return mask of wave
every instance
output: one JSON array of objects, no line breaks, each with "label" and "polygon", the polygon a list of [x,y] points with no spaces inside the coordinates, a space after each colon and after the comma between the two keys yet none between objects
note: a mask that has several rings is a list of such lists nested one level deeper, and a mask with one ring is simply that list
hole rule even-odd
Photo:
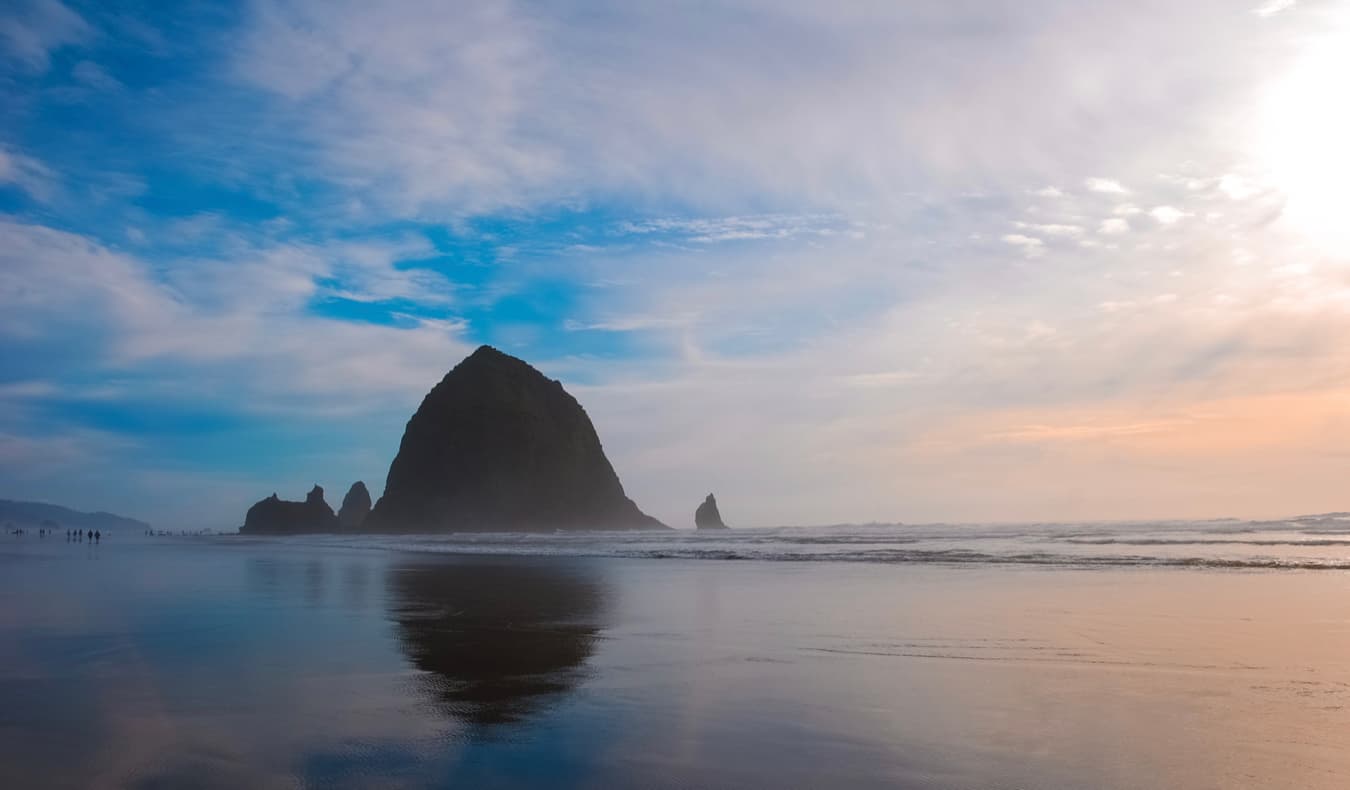
[{"label": "wave", "polygon": [[1184,568],[1270,570],[1350,570],[1350,560],[1285,559],[1265,557],[1247,558],[1167,557],[1132,555],[1085,556],[1041,553],[1011,554],[988,554],[979,552],[947,550],[927,551],[879,551],[875,552],[799,554],[787,553],[773,555],[728,551],[680,551],[659,550],[647,552],[620,552],[610,556],[651,559],[726,560],[785,562],[843,562],[893,564],[970,565],[1018,565],[1089,569],[1103,567]]},{"label": "wave", "polygon": [[1061,543],[1084,545],[1166,546],[1177,546],[1240,545],[1270,547],[1275,546],[1309,547],[1350,546],[1350,539],[1327,539],[1319,538],[1302,540],[1292,539],[1220,539],[1198,538],[1091,538],[1066,537],[1057,539]]},{"label": "wave", "polygon": [[[347,537],[326,540],[304,539],[304,543],[424,554],[616,558],[641,560],[724,561],[788,563],[854,563],[961,567],[1018,566],[1073,569],[1116,568],[1162,568],[1232,570],[1350,570],[1350,557],[1200,556],[1171,556],[1140,553],[1104,554],[1082,554],[1054,551],[997,551],[986,548],[918,548],[911,545],[861,548],[839,540],[839,550],[828,550],[828,541],[816,541],[812,550],[801,550],[802,542],[770,541],[762,539],[734,541],[701,540],[691,537],[681,541],[616,537],[601,540],[594,533],[585,537],[509,535],[477,536],[466,541],[463,536]],[[1089,545],[1197,546],[1234,544],[1284,546],[1350,545],[1350,541],[1238,541],[1109,537],[1098,539],[1068,539],[1059,541]]]}]

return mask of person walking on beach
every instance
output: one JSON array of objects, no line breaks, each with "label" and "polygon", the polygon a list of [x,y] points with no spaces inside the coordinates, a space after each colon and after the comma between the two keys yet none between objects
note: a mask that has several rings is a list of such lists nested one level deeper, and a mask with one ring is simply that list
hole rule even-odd
[{"label": "person walking on beach", "polygon": [[95,542],[101,542],[101,531],[96,531],[95,534]]}]

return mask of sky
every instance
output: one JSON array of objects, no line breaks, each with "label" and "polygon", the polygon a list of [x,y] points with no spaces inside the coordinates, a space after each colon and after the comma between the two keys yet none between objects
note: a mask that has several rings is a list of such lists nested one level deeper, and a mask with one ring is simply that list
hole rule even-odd
[{"label": "sky", "polygon": [[297,500],[317,481],[334,504],[357,478],[379,494],[406,421],[429,388],[478,344],[489,343],[560,379],[587,409],[630,497],[670,525],[691,526],[694,507],[712,490],[731,525],[1251,517],[1350,509],[1350,194],[1350,6],[1310,0],[1009,0],[630,2],[587,0],[374,3],[343,0],[165,4],[12,0],[0,6],[0,495],[145,517],[164,527],[236,527],[249,504],[274,492]]}]

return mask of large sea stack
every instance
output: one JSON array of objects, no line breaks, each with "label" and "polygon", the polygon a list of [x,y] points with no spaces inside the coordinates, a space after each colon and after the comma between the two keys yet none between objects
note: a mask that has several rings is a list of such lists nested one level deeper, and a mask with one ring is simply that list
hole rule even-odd
[{"label": "large sea stack", "polygon": [[339,520],[325,500],[322,487],[315,485],[303,502],[280,500],[276,493],[252,506],[247,513],[245,523],[239,532],[243,534],[267,535],[336,532]]},{"label": "large sea stack", "polygon": [[425,532],[664,528],[659,521],[641,512],[627,496],[583,407],[555,380],[551,380],[521,360],[484,345],[456,366],[432,389],[408,423],[398,453],[390,468],[384,493],[367,520],[367,531]]},{"label": "large sea stack", "polygon": [[695,510],[695,524],[698,529],[726,529],[727,525],[722,520],[714,495],[710,493],[699,507]]}]

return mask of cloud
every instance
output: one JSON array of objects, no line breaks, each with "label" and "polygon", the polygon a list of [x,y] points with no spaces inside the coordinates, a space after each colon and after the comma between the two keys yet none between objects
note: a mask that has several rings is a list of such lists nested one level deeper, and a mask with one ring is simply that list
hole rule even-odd
[{"label": "cloud", "polygon": [[829,236],[842,231],[846,224],[841,217],[833,215],[806,215],[772,214],[770,215],[734,216],[710,218],[657,218],[623,222],[617,227],[620,234],[643,235],[666,235],[682,237],[687,242],[705,244],[729,241],[778,240],[801,236]]},{"label": "cloud", "polygon": [[16,381],[0,384],[0,401],[6,400],[27,399],[49,397],[57,394],[61,391],[58,386],[52,382],[39,380],[28,380],[24,381]]},{"label": "cloud", "polygon": [[1166,225],[1171,225],[1188,216],[1188,214],[1172,206],[1168,206],[1164,205],[1153,208],[1149,213],[1152,218],[1161,224]]},{"label": "cloud", "polygon": [[0,468],[9,473],[26,477],[67,469],[75,465],[87,463],[103,457],[114,448],[127,446],[127,438],[101,432],[82,430],[61,435],[33,437],[0,432]]},{"label": "cloud", "polygon": [[[1258,68],[1229,58],[1257,35],[1213,8],[1152,1],[1140,12],[1123,7],[1088,9],[1050,0],[1034,3],[997,2],[979,7],[905,3],[823,15],[812,2],[732,2],[705,14],[604,1],[582,10],[570,4],[523,4],[498,0],[466,9],[410,0],[375,8],[368,3],[290,0],[252,6],[231,68],[238,85],[264,94],[251,135],[259,141],[297,146],[306,174],[341,184],[371,210],[423,216],[488,212],[556,202],[652,199],[720,211],[738,206],[795,204],[828,209],[872,205],[880,212],[916,193],[1059,183],[1129,160],[1128,152],[1186,145],[1179,123],[1159,126],[1158,118],[1195,118],[1192,134],[1227,120],[1218,107],[1251,85]],[[1223,44],[1190,58],[1196,35],[1218,31]],[[1084,181],[1088,189],[1123,194],[1120,181],[1095,176]],[[1027,114],[1022,98],[1032,92],[1043,98],[1043,112]],[[1185,72],[1167,66],[1185,57]]]},{"label": "cloud", "polygon": [[1116,180],[1096,177],[1092,177],[1085,180],[1084,184],[1087,189],[1094,192],[1106,194],[1127,194],[1129,191]]},{"label": "cloud", "polygon": [[13,150],[0,146],[0,185],[9,184],[16,186],[37,200],[45,202],[53,197],[57,188],[57,179],[54,172],[37,160]]},{"label": "cloud", "polygon": [[1165,420],[1161,421],[1115,424],[1059,425],[1028,425],[995,432],[989,435],[989,439],[997,441],[1036,443],[1066,441],[1097,441],[1150,434],[1175,430],[1189,421],[1183,420]]},{"label": "cloud", "polygon": [[1270,17],[1288,10],[1297,5],[1297,0],[1266,0],[1268,1],[1253,9],[1253,13],[1261,17]]},{"label": "cloud", "polygon": [[1259,189],[1248,180],[1240,176],[1232,174],[1225,174],[1220,179],[1218,185],[1221,192],[1231,199],[1237,201],[1245,200],[1259,193]]},{"label": "cloud", "polygon": [[563,327],[569,331],[590,331],[631,332],[676,329],[692,325],[698,319],[694,313],[674,316],[631,316],[610,318],[588,323],[569,321]]},{"label": "cloud", "polygon": [[1019,228],[1047,235],[1061,237],[1077,237],[1083,234],[1084,230],[1081,226],[1068,224],[1015,222],[1015,225]]},{"label": "cloud", "polygon": [[93,36],[93,30],[81,16],[56,0],[17,0],[0,11],[0,40],[5,43],[3,58],[15,61],[26,70],[41,73],[48,69],[52,52],[64,46],[81,43]]},{"label": "cloud", "polygon": [[77,81],[95,90],[105,92],[120,90],[124,87],[121,82],[108,73],[103,67],[89,60],[84,60],[79,62],[72,68],[71,75]]},{"label": "cloud", "polygon": [[1001,237],[1003,242],[1020,248],[1029,256],[1035,255],[1040,253],[1044,246],[1044,242],[1040,239],[1020,234],[1007,234]]},{"label": "cloud", "polygon": [[[1137,515],[1148,509],[1228,507],[1224,490],[1187,502],[1178,491],[1211,478],[1173,469],[1160,501],[1140,495],[1162,453],[1118,454],[1161,435],[1140,425],[1196,430],[1216,393],[1251,399],[1301,391],[1313,402],[1350,373],[1344,350],[1350,293],[1337,260],[1310,253],[1280,218],[1283,202],[1238,131],[1265,81],[1285,68],[1314,22],[1290,13],[1271,26],[1220,3],[919,2],[822,7],[818,2],[735,0],[692,14],[680,4],[393,2],[286,0],[254,4],[210,27],[176,26],[173,41],[89,11],[103,30],[43,38],[40,57],[6,57],[7,96],[24,121],[0,160],[0,181],[30,195],[0,223],[0,335],[6,348],[5,435],[36,443],[85,425],[180,412],[212,424],[165,434],[87,461],[88,477],[196,466],[179,481],[239,499],[258,481],[379,474],[403,421],[426,388],[477,341],[497,342],[564,380],[584,400],[632,494],[666,518],[685,521],[689,503],[725,486],[752,522]],[[1268,470],[1262,457],[1197,453],[1242,494]],[[89,97],[86,132],[67,135],[71,90]],[[123,71],[131,53],[146,71]]]},{"label": "cloud", "polygon": [[328,319],[307,311],[311,300],[325,292],[319,281],[354,266],[375,297],[415,296],[421,292],[392,265],[406,247],[360,244],[319,249],[291,246],[243,250],[228,260],[196,260],[161,278],[143,261],[80,236],[40,226],[0,220],[0,332],[16,344],[63,340],[95,366],[109,372],[151,371],[187,383],[196,394],[235,393],[244,408],[260,411],[283,409],[359,411],[384,403],[409,401],[468,346],[443,324],[423,321],[404,328]]}]

